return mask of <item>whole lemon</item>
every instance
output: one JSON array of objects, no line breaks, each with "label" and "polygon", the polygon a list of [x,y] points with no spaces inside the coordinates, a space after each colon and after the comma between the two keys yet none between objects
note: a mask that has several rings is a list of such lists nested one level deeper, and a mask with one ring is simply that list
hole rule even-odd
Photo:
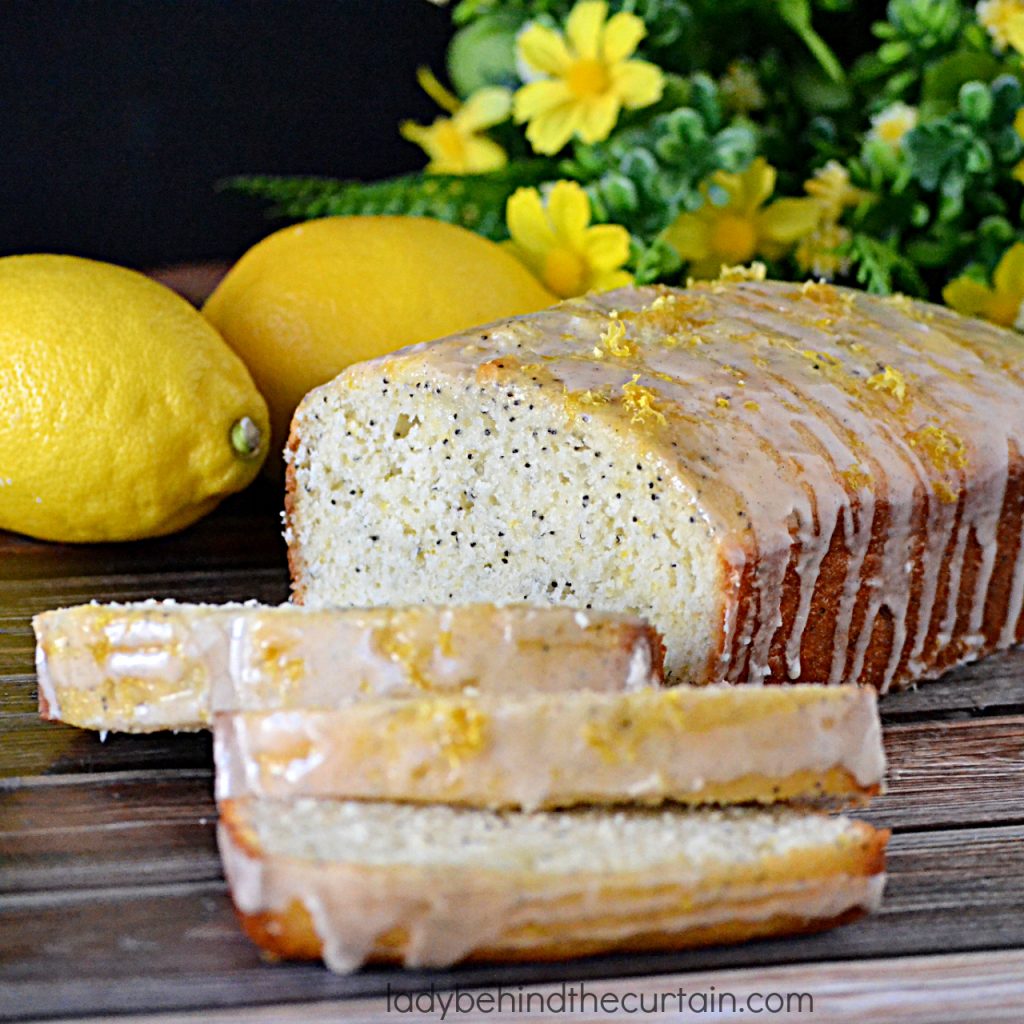
[{"label": "whole lemon", "polygon": [[133,271],[92,260],[56,255],[28,255],[0,258],[0,527],[48,540],[81,542],[123,540],[164,534],[185,527],[251,481],[268,451],[269,424],[266,406],[242,363],[200,313],[170,290]]},{"label": "whole lemon", "polygon": [[510,254],[496,244],[462,228],[422,217],[354,216],[312,220],[275,232],[252,248],[236,264],[210,298],[203,311],[247,365],[271,409],[273,444],[278,452],[285,442],[292,413],[307,391],[333,378],[350,364],[500,318],[536,311],[558,301]]}]

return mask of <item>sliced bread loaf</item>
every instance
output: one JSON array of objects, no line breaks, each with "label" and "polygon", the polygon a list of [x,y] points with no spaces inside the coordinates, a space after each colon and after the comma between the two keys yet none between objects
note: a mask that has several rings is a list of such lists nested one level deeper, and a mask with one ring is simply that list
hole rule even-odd
[{"label": "sliced bread loaf", "polygon": [[369,696],[405,697],[427,693],[557,693],[582,687],[611,693],[661,682],[663,646],[656,632],[634,616],[549,608],[477,606],[318,610],[293,606],[205,605],[149,602],[125,605],[86,605],[47,612],[34,617],[41,716],[85,728],[131,732],[208,727],[214,710],[334,707]]},{"label": "sliced bread loaf", "polygon": [[885,769],[875,692],[867,688],[806,685],[798,687],[681,687],[614,694],[579,692],[555,694],[372,700],[336,711],[290,710],[217,715],[214,722],[217,798],[314,796],[448,803],[480,807],[537,809],[584,804],[680,802],[693,805],[798,800],[843,805],[862,803],[879,790]]},{"label": "sliced bread loaf", "polygon": [[223,803],[218,837],[226,875],[245,931],[267,952],[292,959],[323,958],[333,970],[350,972],[368,960],[396,961],[409,966],[445,966],[467,958],[493,960],[558,959],[614,950],[664,950],[817,930],[856,918],[878,906],[884,882],[884,849],[889,834],[849,819],[788,810],[592,811],[521,814],[395,804],[304,799],[285,801],[246,799]]},{"label": "sliced bread loaf", "polygon": [[309,605],[484,600],[545,602],[631,610],[646,617],[666,635],[668,675],[675,681],[860,681],[886,690],[1024,639],[1024,461],[1024,350],[1017,335],[940,307],[821,285],[707,282],[686,290],[631,288],[595,295],[353,367],[306,397],[293,421],[289,459],[288,536],[296,599]]}]

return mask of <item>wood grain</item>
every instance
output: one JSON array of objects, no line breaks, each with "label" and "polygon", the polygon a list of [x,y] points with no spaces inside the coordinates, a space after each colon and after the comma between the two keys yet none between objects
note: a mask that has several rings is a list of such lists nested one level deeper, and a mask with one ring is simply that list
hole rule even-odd
[{"label": "wood grain", "polygon": [[883,732],[888,763],[887,792],[875,801],[865,816],[874,823],[900,831],[917,828],[939,828],[987,823],[1024,822],[1024,715],[991,718],[890,725]]},{"label": "wood grain", "polygon": [[996,654],[948,673],[937,680],[922,682],[915,688],[886,696],[879,704],[883,722],[887,722],[1014,713],[1024,713],[1024,648],[1018,648]]},{"label": "wood grain", "polygon": [[0,895],[17,893],[221,879],[221,872],[214,839],[216,815],[212,794],[212,773],[207,769],[177,769],[170,771],[114,772],[96,776],[72,775],[40,780],[43,784],[27,784],[0,789],[0,863],[7,864],[0,876]]}]

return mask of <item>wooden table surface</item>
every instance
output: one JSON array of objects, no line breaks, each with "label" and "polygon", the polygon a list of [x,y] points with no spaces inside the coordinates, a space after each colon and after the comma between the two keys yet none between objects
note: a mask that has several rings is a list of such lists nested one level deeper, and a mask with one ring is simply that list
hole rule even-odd
[{"label": "wooden table surface", "polygon": [[[83,602],[168,597],[190,601],[285,600],[289,588],[275,490],[262,482],[191,530],[159,541],[117,546],[59,547],[0,533],[0,1019],[87,1018],[120,1011],[132,1022],[168,1010],[166,1021],[368,1020],[388,1012],[387,994],[451,987],[586,984],[590,992],[609,993],[704,992],[812,993],[815,1021],[1024,1022],[1024,651],[996,657],[882,702],[890,764],[889,792],[865,816],[892,829],[886,902],[877,916],[823,935],[675,954],[601,957],[570,963],[467,967],[438,972],[369,969],[350,977],[335,976],[317,965],[265,964],[236,926],[215,849],[209,735],[99,736],[37,719],[31,615],[46,608]],[[741,1008],[691,1016],[671,1010],[644,1019],[741,1020]],[[486,1020],[554,1020],[547,1010],[485,1015]]]}]

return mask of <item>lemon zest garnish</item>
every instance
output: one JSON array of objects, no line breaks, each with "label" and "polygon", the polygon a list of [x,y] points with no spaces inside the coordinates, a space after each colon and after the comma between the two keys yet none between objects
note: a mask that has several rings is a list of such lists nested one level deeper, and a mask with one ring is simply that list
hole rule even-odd
[{"label": "lemon zest garnish", "polygon": [[813,362],[823,362],[833,366],[842,366],[841,360],[827,352],[812,350],[803,350],[801,354],[806,359]]},{"label": "lemon zest garnish", "polygon": [[749,281],[758,282],[766,280],[767,266],[761,261],[754,261],[747,265],[722,266],[718,276],[718,281],[729,283]]},{"label": "lemon zest garnish", "polygon": [[889,365],[885,365],[883,370],[867,378],[867,386],[874,390],[887,392],[893,396],[901,403],[905,401],[907,396],[907,386],[905,378],[900,371]]},{"label": "lemon zest garnish", "polygon": [[857,462],[839,473],[855,490],[860,490],[869,486],[872,478]]},{"label": "lemon zest garnish", "polygon": [[935,480],[932,485],[933,489],[940,501],[946,504],[956,504],[959,500],[960,490],[951,486],[946,480]]},{"label": "lemon zest garnish", "polygon": [[891,305],[908,312],[912,307],[912,300],[906,294],[897,292],[882,297],[882,301],[889,305]]},{"label": "lemon zest garnish", "polygon": [[470,704],[442,699],[426,699],[408,703],[389,725],[392,738],[398,739],[404,735],[406,726],[414,729],[424,741],[436,748],[437,754],[446,761],[450,768],[457,767],[460,762],[481,752],[486,744],[486,729],[488,721],[486,714]]},{"label": "lemon zest garnish", "polygon": [[907,436],[907,441],[910,446],[926,455],[934,468],[940,471],[946,471],[952,469],[965,469],[968,461],[965,445],[959,437],[935,425],[927,425]]},{"label": "lemon zest garnish", "polygon": [[593,349],[593,355],[597,358],[604,358],[609,355],[619,358],[629,358],[637,353],[637,345],[626,338],[625,324],[616,318],[611,320],[606,330],[601,334],[598,345]]},{"label": "lemon zest garnish", "polygon": [[598,390],[593,390],[589,389],[584,391],[576,393],[574,397],[575,401],[582,405],[593,406],[608,404],[611,399],[605,392]]},{"label": "lemon zest garnish", "polygon": [[631,381],[622,385],[624,407],[631,412],[631,422],[638,423],[652,422],[667,423],[666,415],[656,405],[656,392],[638,383],[640,375],[634,374]]}]

